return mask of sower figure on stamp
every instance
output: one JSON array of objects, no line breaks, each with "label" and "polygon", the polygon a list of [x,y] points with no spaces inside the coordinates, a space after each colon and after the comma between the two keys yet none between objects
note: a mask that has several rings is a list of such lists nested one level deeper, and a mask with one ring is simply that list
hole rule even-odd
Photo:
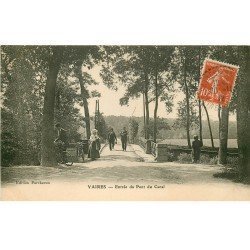
[{"label": "sower figure on stamp", "polygon": [[199,140],[197,135],[194,136],[194,141],[192,143],[192,159],[193,163],[195,163],[200,160],[201,146],[202,148],[203,144],[202,141]]},{"label": "sower figure on stamp", "polygon": [[60,123],[57,123],[55,126],[57,130],[58,136],[55,140],[54,142],[56,146],[58,151],[59,151],[60,157],[62,161],[62,163],[65,163],[67,161],[66,158],[66,152],[67,148],[69,145],[67,134],[66,130],[61,127]]},{"label": "sower figure on stamp", "polygon": [[91,133],[91,135],[89,141],[89,145],[88,158],[91,158],[91,160],[95,160],[96,158],[100,158],[100,152],[99,152],[101,147],[100,143],[100,139],[98,135],[98,131],[95,129],[93,129]]},{"label": "sower figure on stamp", "polygon": [[110,150],[114,149],[114,145],[116,141],[117,144],[117,138],[115,132],[114,133],[113,128],[111,128],[111,130],[108,135],[109,146]]},{"label": "sower figure on stamp", "polygon": [[125,127],[124,127],[121,133],[120,134],[121,138],[122,146],[123,151],[126,151],[127,145],[128,133]]},{"label": "sower figure on stamp", "polygon": [[222,74],[221,71],[221,69],[218,70],[218,71],[207,80],[212,86],[212,94],[214,98],[217,93],[218,91],[218,83]]},{"label": "sower figure on stamp", "polygon": [[222,98],[220,97],[224,95],[218,90],[218,85],[220,80],[223,83],[221,87],[224,86],[226,91],[232,91],[231,89],[230,82],[223,76],[227,76],[228,78],[228,74],[224,73],[222,68],[219,68],[217,72],[206,81],[212,85],[212,96],[214,99],[217,95],[218,98]]}]

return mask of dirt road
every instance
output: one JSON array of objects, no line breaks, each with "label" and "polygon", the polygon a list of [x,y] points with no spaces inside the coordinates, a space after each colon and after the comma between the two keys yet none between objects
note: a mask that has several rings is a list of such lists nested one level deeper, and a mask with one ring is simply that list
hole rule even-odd
[{"label": "dirt road", "polygon": [[[249,186],[231,182],[231,181],[212,177],[213,174],[221,171],[220,167],[216,166],[197,164],[181,164],[176,162],[158,163],[153,160],[150,161],[147,155],[135,145],[129,145],[126,151],[122,151],[120,143],[115,145],[115,149],[110,151],[107,146],[103,149],[100,159],[93,161],[89,160],[83,163],[74,163],[71,167],[65,166],[46,167],[34,166],[20,166],[5,168],[2,169],[2,179],[3,193],[10,191],[13,192],[23,190],[29,196],[31,188],[35,190],[39,185],[40,189],[40,198],[42,193],[46,200],[51,193],[51,199],[68,199],[88,199],[89,195],[94,195],[95,199],[140,199],[198,199],[232,199],[250,199],[250,190]],[[95,188],[91,189],[89,185],[106,185],[106,189],[110,189],[109,193],[96,192]],[[122,186],[127,186],[126,190],[118,195],[116,186],[121,186],[119,192],[121,192]],[[137,186],[145,186],[136,190],[129,190],[130,185]],[[79,193],[79,189],[88,193]],[[154,187],[151,190],[146,189],[150,186]],[[65,195],[65,190],[69,195]],[[53,192],[58,194],[52,195]],[[56,187],[57,192],[53,187]],[[170,192],[170,189],[175,190]],[[76,188],[78,194],[76,195]]]}]

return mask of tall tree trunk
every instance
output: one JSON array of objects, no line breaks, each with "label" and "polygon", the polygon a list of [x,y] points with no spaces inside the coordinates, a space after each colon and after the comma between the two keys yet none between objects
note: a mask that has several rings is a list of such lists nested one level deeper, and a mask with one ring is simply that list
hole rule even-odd
[{"label": "tall tree trunk", "polygon": [[75,73],[79,81],[80,85],[82,101],[83,101],[84,113],[84,117],[85,115],[84,121],[86,128],[86,135],[87,139],[89,139],[91,134],[90,127],[90,117],[89,113],[88,98],[89,95],[87,90],[85,87],[84,80],[82,74],[82,63],[80,62],[76,65],[77,69],[76,68]]},{"label": "tall tree trunk", "polygon": [[145,94],[143,91],[143,120],[144,124],[143,122],[144,128],[143,126],[144,130],[144,137],[146,140],[146,128],[145,127],[146,123],[146,119],[145,106]]},{"label": "tall tree trunk", "polygon": [[226,164],[227,162],[227,150],[228,134],[228,130],[229,112],[229,108],[227,107],[222,107],[221,116],[221,127],[219,132],[220,134],[219,148],[218,159],[218,163],[221,164]]},{"label": "tall tree trunk", "polygon": [[188,147],[191,148],[190,131],[190,110],[189,97],[189,93],[186,76],[186,58],[184,58],[184,86],[185,92],[186,108],[186,129],[187,137]]},{"label": "tall tree trunk", "polygon": [[[202,112],[201,101],[199,98],[198,102],[199,116],[199,133],[201,142],[203,142],[202,129]],[[201,67],[200,69],[201,65],[201,46],[199,46],[198,62],[198,82],[200,78]]]},{"label": "tall tree trunk", "polygon": [[144,81],[145,85],[144,91],[145,97],[145,108],[146,114],[145,121],[146,135],[146,139],[149,139],[149,103],[148,92],[148,88],[149,82],[148,75],[149,74],[145,73],[145,83]]},{"label": "tall tree trunk", "polygon": [[81,76],[79,80],[80,82],[81,94],[83,102],[84,110],[85,119],[84,119],[86,127],[86,133],[87,139],[89,139],[91,134],[90,129],[90,118],[89,111],[88,100],[87,98],[88,94],[87,90],[86,90],[83,82],[83,78]]},{"label": "tall tree trunk", "polygon": [[56,84],[58,73],[60,68],[61,58],[62,49],[57,46],[51,48],[53,53],[49,61],[47,80],[45,88],[44,106],[43,111],[42,131],[41,146],[41,166],[53,166],[57,164],[56,161],[54,143],[54,117],[55,95]]},{"label": "tall tree trunk", "polygon": [[158,103],[158,95],[159,97],[158,90],[158,83],[157,74],[156,72],[155,79],[155,101],[154,116],[154,124],[153,139],[156,144],[157,138],[157,119]]},{"label": "tall tree trunk", "polygon": [[83,102],[85,117],[86,131],[86,135],[87,139],[90,139],[91,134],[90,125],[90,118],[89,111],[88,102],[87,98],[83,98]]},{"label": "tall tree trunk", "polygon": [[213,150],[214,148],[214,144],[212,131],[211,126],[209,115],[206,107],[204,102],[202,102],[204,108],[207,118],[208,125],[210,134],[211,143]]},{"label": "tall tree trunk", "polygon": [[219,103],[218,108],[218,113],[216,114],[218,114],[219,128],[219,138],[220,140],[220,136],[221,124],[221,107]]},{"label": "tall tree trunk", "polygon": [[250,179],[250,104],[249,99],[250,101],[250,47],[245,46],[239,48],[238,54],[239,52],[240,63],[239,76],[238,87],[236,84],[237,92],[237,136],[238,144],[239,158],[240,176],[241,178],[246,176]]},{"label": "tall tree trunk", "polygon": [[56,101],[55,100],[56,103],[55,104],[56,110],[60,110],[61,105],[61,101],[60,90],[59,86],[57,85],[55,97]]},{"label": "tall tree trunk", "polygon": [[199,132],[200,140],[203,141],[202,128],[202,115],[201,111],[202,113],[201,106],[201,100],[198,100],[199,115]]}]

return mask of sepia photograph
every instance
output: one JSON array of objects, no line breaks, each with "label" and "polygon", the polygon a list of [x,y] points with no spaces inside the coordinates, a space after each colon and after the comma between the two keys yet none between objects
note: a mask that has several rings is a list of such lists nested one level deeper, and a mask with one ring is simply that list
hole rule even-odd
[{"label": "sepia photograph", "polygon": [[249,245],[250,173],[250,49],[249,2],[242,0],[236,2],[185,0],[168,1],[160,0],[139,1],[91,0],[52,1],[13,0],[1,2],[0,29],[0,234],[0,249],[8,250],[17,249],[37,250],[52,249],[125,250],[132,249],[155,250],[168,249],[174,250],[185,249],[199,250],[224,249],[228,250],[245,249]]},{"label": "sepia photograph", "polygon": [[1,186],[2,200],[173,200],[250,200],[250,119],[249,115],[250,81],[250,46],[224,46],[209,45],[205,46],[161,45],[91,45],[87,46],[59,45],[34,45],[30,46],[14,45],[2,45],[1,50]]}]

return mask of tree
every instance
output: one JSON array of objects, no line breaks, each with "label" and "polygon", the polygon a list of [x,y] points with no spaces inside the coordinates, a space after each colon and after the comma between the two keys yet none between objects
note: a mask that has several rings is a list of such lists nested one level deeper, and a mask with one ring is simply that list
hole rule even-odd
[{"label": "tree", "polygon": [[250,173],[250,101],[249,103],[250,97],[250,46],[243,46],[238,48],[239,60],[239,64],[240,68],[239,71],[239,75],[236,86],[237,90],[237,128],[238,146],[239,154],[240,178],[248,177],[249,179]]},{"label": "tree", "polygon": [[138,134],[139,127],[139,123],[137,122],[138,121],[132,118],[130,118],[129,121],[129,136],[128,136],[131,143],[135,143],[135,140]]},{"label": "tree", "polygon": [[[38,164],[39,162],[38,155],[40,150],[41,132],[42,102],[44,92],[45,80],[45,71],[35,71],[34,66],[39,64],[38,60],[34,60],[34,52],[37,48],[33,46],[2,46],[1,62],[2,70],[1,72],[2,76],[3,106],[2,127],[2,135],[6,141],[7,147],[2,148],[3,155],[9,155],[11,150],[13,157],[10,159],[8,164]],[[40,50],[45,50],[42,46]]]},{"label": "tree", "polygon": [[[189,102],[190,106],[188,110],[186,107],[186,101],[185,99],[182,101],[178,102],[178,106],[177,113],[178,111],[178,116],[174,124],[174,128],[176,129],[179,128],[185,128],[185,130],[187,141],[190,141],[190,145],[191,147],[190,135],[187,137],[187,134],[190,134],[191,127],[192,128],[196,128],[198,124],[198,118],[197,113],[195,109],[195,101],[193,100],[189,100]],[[187,129],[187,111],[189,111],[189,120],[188,118],[189,125],[189,129]],[[189,147],[189,144],[188,145]]]},{"label": "tree", "polygon": [[228,129],[229,113],[229,109],[228,107],[224,107],[222,108],[221,117],[221,121],[219,134],[220,140],[219,146],[218,161],[219,164],[226,164],[227,162],[227,151],[228,133]]},{"label": "tree", "polygon": [[150,82],[149,75],[150,55],[147,48],[151,46],[121,46],[113,48],[114,47],[109,48],[105,47],[106,53],[106,64],[104,64],[102,70],[101,75],[104,81],[107,86],[117,90],[118,81],[119,82],[126,86],[126,92],[123,98],[120,99],[120,105],[129,105],[129,99],[137,98],[143,95],[144,119],[145,123],[144,124],[145,138],[148,139],[149,137],[148,131],[149,117],[149,96]]},{"label": "tree", "polygon": [[145,138],[149,139],[149,103],[154,101],[155,105],[154,112],[154,124],[155,129],[153,138],[156,142],[157,115],[159,99],[161,97],[160,101],[165,101],[168,111],[171,107],[170,96],[170,88],[171,82],[168,81],[167,75],[168,65],[171,61],[171,57],[174,47],[172,46],[125,46],[120,48],[120,53],[111,56],[112,66],[106,66],[105,69],[104,79],[108,79],[110,86],[110,81],[115,82],[115,76],[127,88],[124,96],[120,101],[120,105],[128,105],[130,99],[137,98],[143,95],[144,119],[144,124]]},{"label": "tree", "polygon": [[[171,89],[171,81],[169,81],[167,72],[168,70],[169,64],[171,61],[172,57],[171,57],[174,50],[174,48],[173,47],[165,46],[153,46],[150,48],[151,56],[151,64],[149,70],[151,76],[153,80],[154,93],[153,94],[153,99],[155,103],[154,112],[154,128],[153,139],[155,143],[157,139],[157,115],[158,109],[159,97],[162,96],[162,100],[164,100],[168,111],[171,111],[172,107],[172,102],[170,102],[170,101],[172,97],[169,93]],[[164,92],[165,89],[167,89],[167,92]]]},{"label": "tree", "polygon": [[48,66],[47,80],[45,88],[44,107],[43,112],[42,135],[42,143],[41,158],[41,162],[43,166],[51,166],[55,165],[55,157],[53,139],[53,134],[54,113],[55,95],[55,91],[58,73],[60,68],[62,64],[70,65],[74,62],[80,59],[84,59],[90,53],[94,56],[92,57],[98,56],[98,47],[96,46],[51,46],[49,56],[47,60]]},{"label": "tree", "polygon": [[[88,102],[89,97],[90,99],[90,94],[87,88],[87,85],[95,84],[94,85],[98,84],[91,76],[91,75],[86,72],[83,72],[82,70],[82,66],[83,68],[84,64],[82,60],[80,60],[76,62],[73,69],[74,73],[74,75],[78,80],[80,85],[82,102],[83,102],[84,112],[84,120],[83,118],[86,127],[86,131],[87,139],[89,139],[91,134],[90,127],[90,116]],[[100,97],[100,93],[96,92],[92,92],[92,96],[95,97]],[[91,62],[89,61],[88,61],[89,63]],[[90,68],[90,66],[87,67]],[[90,58],[85,58],[88,59]]]},{"label": "tree", "polygon": [[[227,162],[227,154],[228,128],[229,112],[234,110],[231,108],[234,107],[234,102],[231,101],[230,105],[227,107],[218,107],[219,127],[219,137],[220,141],[219,145],[218,162],[220,164],[226,164]],[[234,46],[214,46],[216,47],[212,47],[211,54],[211,56],[218,58],[216,59],[225,62],[236,65],[238,61],[237,52],[237,48]]]},{"label": "tree", "polygon": [[[171,64],[171,74],[172,80],[179,83],[179,88],[184,94],[184,101],[180,102],[179,103],[177,124],[180,126],[184,126],[186,130],[186,135],[188,147],[192,148],[191,147],[190,131],[192,126],[199,124],[201,130],[201,122],[199,122],[200,118],[197,121],[196,108],[195,110],[196,103],[200,107],[199,101],[195,100],[195,92],[196,94],[199,78],[200,70],[201,53],[200,48],[193,46],[180,46],[176,48],[174,53],[174,57]],[[201,112],[199,109],[199,117],[201,117]]]},{"label": "tree", "polygon": [[[209,131],[211,142],[212,147],[214,150],[214,143],[212,131],[210,120],[207,108],[203,100],[202,104],[204,108],[207,118],[208,123]],[[201,116],[202,115],[199,115],[199,120]]]},{"label": "tree", "polygon": [[78,109],[75,104],[80,104],[81,100],[78,93],[79,89],[79,83],[72,81],[68,74],[67,66],[63,66],[60,71],[57,81],[55,101],[55,122],[59,122],[63,128],[67,130],[67,134],[69,142],[73,141],[76,142],[80,140],[80,135],[78,130],[81,125],[81,119],[79,107]]},{"label": "tree", "polygon": [[[200,138],[201,142],[203,142],[202,125],[202,110],[201,101],[199,98],[198,102],[199,114],[199,130]],[[198,49],[198,63],[197,78],[197,83],[198,83],[200,78],[201,78],[201,62],[202,50],[202,46],[199,46]],[[214,147],[213,144],[213,140],[211,127],[209,119],[209,116],[203,101],[203,106],[205,110],[207,116],[208,124],[209,122],[210,133],[211,137],[212,147]],[[198,84],[196,86],[198,90]]]},{"label": "tree", "polygon": [[186,107],[186,123],[187,139],[189,148],[191,148],[190,133],[190,108],[189,99],[190,95],[189,94],[189,90],[187,80],[187,54],[186,49],[185,47],[183,51],[184,55],[183,64],[183,68],[184,82],[183,80],[185,93]]},{"label": "tree", "polygon": [[104,142],[107,138],[108,132],[108,127],[105,120],[104,115],[101,113],[99,113],[98,124],[98,131],[99,135]]},{"label": "tree", "polygon": [[[157,136],[159,135],[160,131],[164,131],[164,133],[165,133],[171,129],[169,124],[167,120],[163,118],[158,118],[157,127]],[[149,135],[152,139],[154,135],[154,119],[150,119],[149,124]]]},{"label": "tree", "polygon": [[42,166],[52,166],[56,165],[55,151],[53,142],[54,140],[54,117],[55,95],[57,78],[61,64],[62,60],[63,48],[56,46],[51,48],[51,55],[48,61],[48,67],[47,80],[45,88],[44,106],[43,110],[42,133],[41,161]]},{"label": "tree", "polygon": [[2,108],[4,109],[1,109],[1,129],[2,127],[1,136],[1,166],[9,166],[14,163],[17,158],[18,153],[20,148],[18,142],[16,135],[16,122],[14,117],[12,113],[7,110],[6,108]]},{"label": "tree", "polygon": [[[96,59],[100,55],[96,52],[100,49],[96,46],[4,46],[2,54],[4,70],[3,77],[5,83],[3,84],[4,94],[4,107],[14,114],[11,116],[6,114],[5,118],[10,120],[4,124],[9,124],[12,116],[16,124],[15,135],[17,139],[18,150],[16,150],[15,159],[17,164],[25,163],[25,159],[30,159],[27,154],[34,155],[38,155],[37,151],[41,151],[41,161],[43,166],[54,166],[55,162],[55,157],[53,140],[54,136],[54,124],[55,120],[69,119],[72,124],[71,132],[77,136],[75,123],[77,112],[72,105],[73,101],[78,101],[74,92],[70,86],[68,79],[70,72],[69,68],[76,60],[84,60],[89,54]],[[63,100],[68,100],[70,105],[63,105]],[[67,115],[62,117],[63,112],[69,113]]]}]

